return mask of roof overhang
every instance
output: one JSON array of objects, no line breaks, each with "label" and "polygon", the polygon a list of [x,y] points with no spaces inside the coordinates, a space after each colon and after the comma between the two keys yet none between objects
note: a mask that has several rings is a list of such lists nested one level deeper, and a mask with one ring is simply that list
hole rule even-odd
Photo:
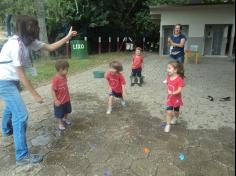
[{"label": "roof overhang", "polygon": [[206,4],[197,4],[179,5],[164,5],[154,6],[150,6],[150,13],[152,21],[156,23],[160,23],[161,17],[162,12],[171,11],[189,10],[193,10],[214,9],[229,9],[234,9],[235,12],[235,3],[231,3],[229,4],[216,4],[212,5]]},{"label": "roof overhang", "polygon": [[162,11],[166,11],[179,10],[183,10],[200,9],[214,9],[231,8],[235,8],[235,3],[230,3],[232,4],[218,4],[214,5],[210,4],[212,5],[206,4],[196,4],[192,5],[194,4],[188,5],[164,5],[154,6],[150,6],[150,14],[153,15],[157,14],[161,14]]}]

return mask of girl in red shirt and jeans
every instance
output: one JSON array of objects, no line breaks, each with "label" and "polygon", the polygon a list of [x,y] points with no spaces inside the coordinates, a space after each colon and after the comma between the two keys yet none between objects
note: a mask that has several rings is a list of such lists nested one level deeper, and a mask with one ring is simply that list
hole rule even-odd
[{"label": "girl in red shirt and jeans", "polygon": [[116,98],[117,98],[121,99],[121,103],[123,107],[126,107],[126,103],[124,99],[124,95],[127,95],[125,87],[126,83],[125,79],[121,71],[123,71],[123,67],[121,63],[117,61],[114,61],[110,63],[110,67],[111,69],[107,72],[106,76],[107,82],[108,80],[109,92],[109,97],[107,114],[111,114],[112,110],[113,99]]},{"label": "girl in red shirt and jeans", "polygon": [[168,74],[166,81],[168,94],[166,106],[167,106],[166,110],[167,112],[167,116],[166,114],[167,120],[167,124],[164,131],[168,133],[169,131],[170,133],[171,126],[176,124],[179,117],[179,115],[180,107],[183,106],[182,96],[181,93],[185,85],[184,80],[185,76],[184,75],[183,65],[179,63],[176,61],[171,61],[168,65],[168,66],[167,70]]}]

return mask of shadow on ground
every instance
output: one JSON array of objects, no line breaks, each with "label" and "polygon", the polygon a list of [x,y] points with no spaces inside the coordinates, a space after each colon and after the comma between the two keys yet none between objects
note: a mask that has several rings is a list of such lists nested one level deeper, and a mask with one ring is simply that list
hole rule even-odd
[{"label": "shadow on ground", "polygon": [[[59,132],[56,127],[55,120],[51,117],[36,126],[29,129],[29,147],[32,152],[38,152],[44,155],[44,160],[42,164],[33,166],[17,167],[15,166],[13,145],[9,146],[0,152],[0,175],[9,176],[15,175],[58,176],[159,176],[231,176],[235,175],[235,135],[233,130],[228,128],[222,128],[218,131],[214,130],[187,130],[184,121],[175,126],[170,134],[165,134],[161,126],[162,122],[159,119],[152,117],[143,105],[135,102],[129,102],[129,107],[124,109],[120,106],[119,101],[116,102],[113,114],[109,116],[105,115],[106,105],[93,95],[81,94],[83,95],[72,95],[73,112],[70,116],[74,124],[63,133]],[[179,153],[183,152],[185,156],[185,160],[179,160]],[[164,110],[158,116],[164,116]],[[144,153],[144,148],[148,149]]]}]

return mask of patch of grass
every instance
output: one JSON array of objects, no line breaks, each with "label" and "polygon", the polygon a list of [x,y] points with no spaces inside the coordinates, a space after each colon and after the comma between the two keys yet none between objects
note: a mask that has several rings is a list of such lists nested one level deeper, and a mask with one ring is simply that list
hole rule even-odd
[{"label": "patch of grass", "polygon": [[[91,55],[87,57],[89,58],[83,59],[78,59],[74,58],[68,59],[70,66],[69,71],[69,75],[72,75],[76,73],[81,72],[99,65],[107,63],[113,60],[118,60],[126,58],[129,55],[126,53],[105,53],[107,54],[95,55]],[[54,59],[41,59],[39,60],[34,62],[34,67],[36,67],[38,73],[37,77],[29,76],[31,83],[35,86],[33,87],[37,87],[44,84],[49,82],[55,74],[56,72],[55,68],[55,64],[56,60]]]}]

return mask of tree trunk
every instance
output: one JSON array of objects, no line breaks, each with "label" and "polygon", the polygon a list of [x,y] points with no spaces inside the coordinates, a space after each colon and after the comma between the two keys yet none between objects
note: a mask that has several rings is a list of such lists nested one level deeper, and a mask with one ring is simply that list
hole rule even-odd
[{"label": "tree trunk", "polygon": [[[48,40],[47,31],[45,17],[45,10],[43,0],[34,0],[34,3],[36,10],[38,20],[40,29],[40,40],[46,43],[48,43]],[[47,52],[43,52],[44,57],[45,56],[49,56],[49,53]]]}]

